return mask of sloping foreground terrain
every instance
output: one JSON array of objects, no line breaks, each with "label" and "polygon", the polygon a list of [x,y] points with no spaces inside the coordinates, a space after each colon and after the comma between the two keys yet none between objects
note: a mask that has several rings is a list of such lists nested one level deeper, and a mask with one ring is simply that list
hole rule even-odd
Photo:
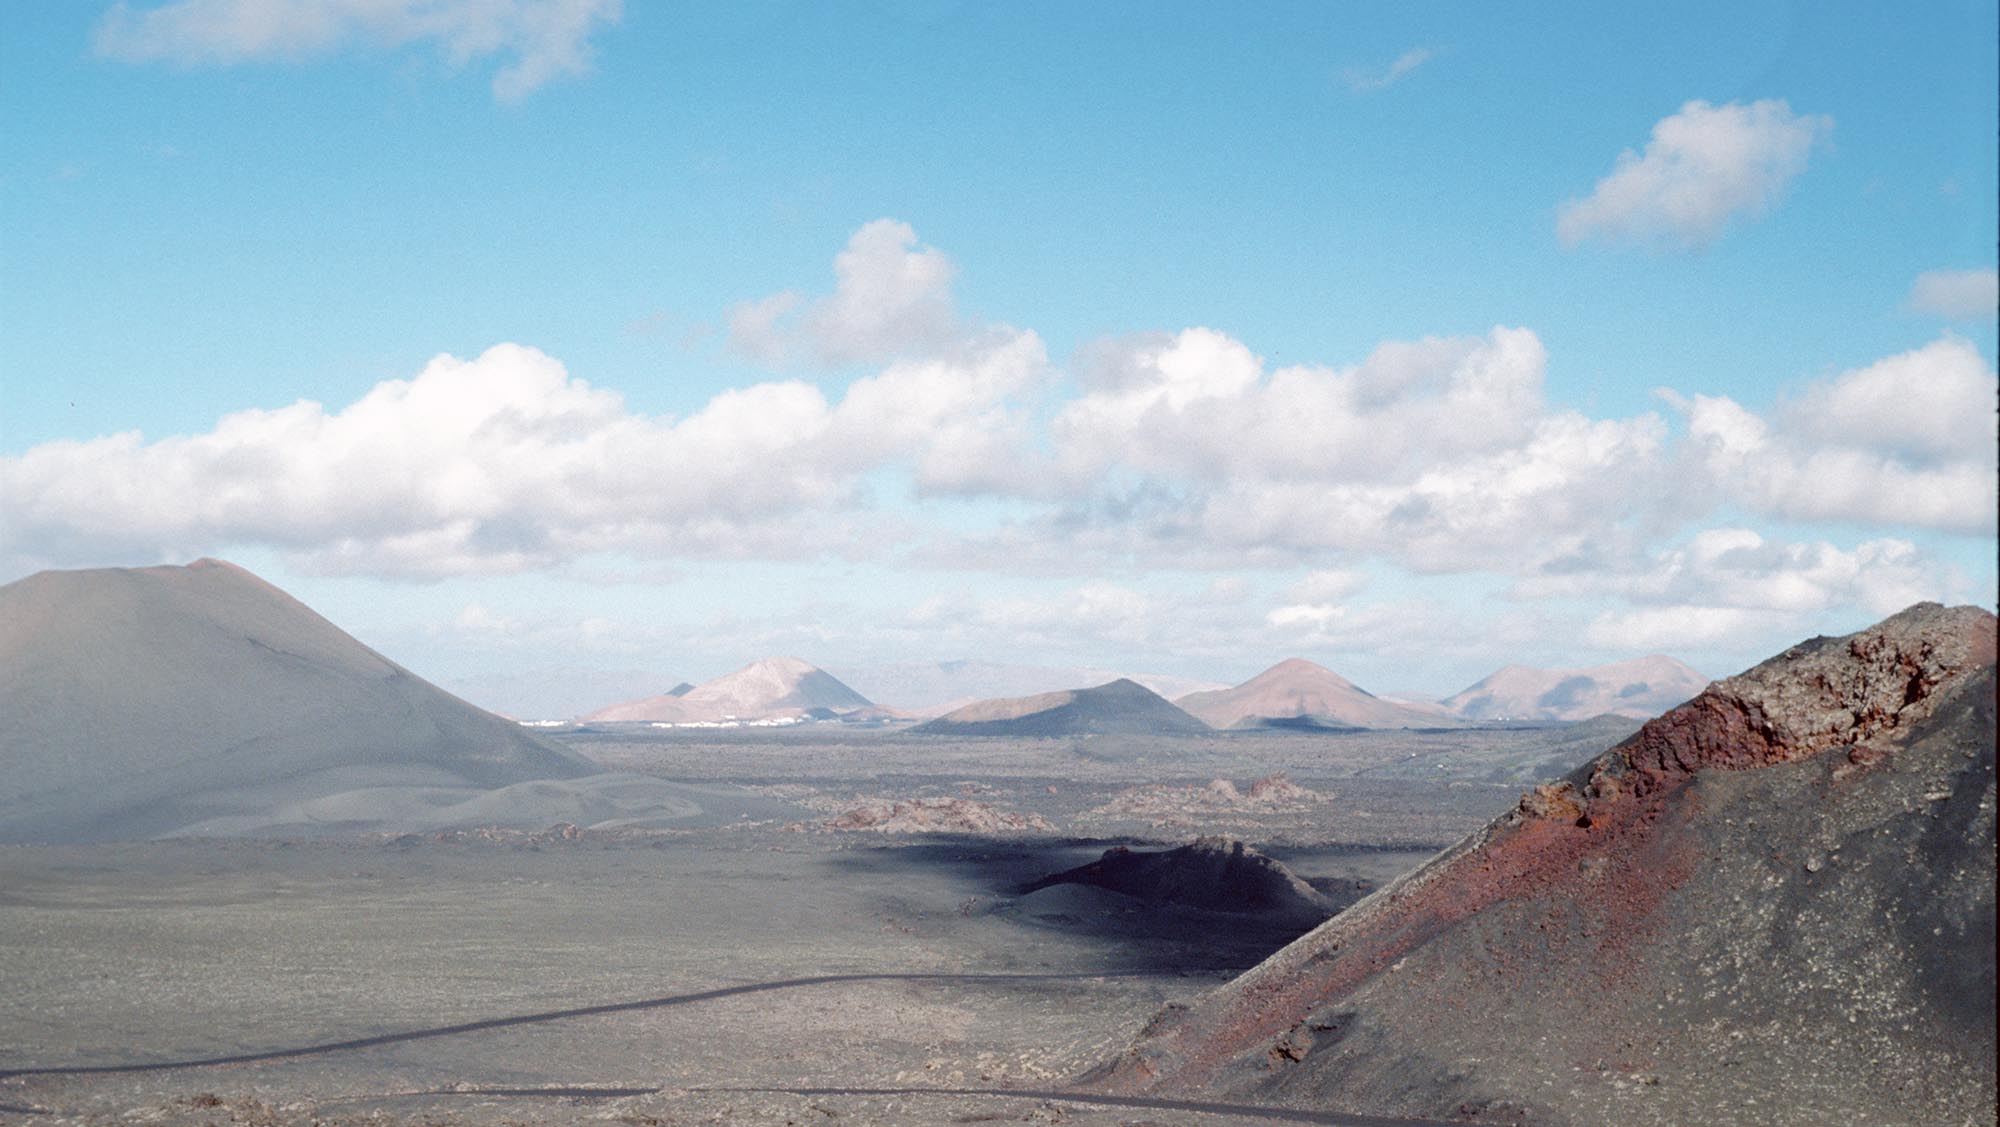
[{"label": "sloping foreground terrain", "polygon": [[380,787],[495,788],[537,779],[571,778],[595,771],[588,763],[442,691],[366,647],[285,593],[235,565],[204,559],[188,566],[42,572],[0,588],[0,818],[0,841],[143,838],[233,812],[264,810],[337,793]]},{"label": "sloping foreground terrain", "polygon": [[1120,679],[1097,687],[978,702],[912,728],[911,732],[938,735],[968,735],[1043,738],[1090,734],[1105,735],[1189,735],[1209,732],[1207,725],[1148,689],[1129,679]]},{"label": "sloping foreground terrain", "polygon": [[1233,688],[1188,694],[1174,703],[1215,728],[1282,727],[1365,728],[1446,728],[1463,722],[1450,715],[1423,712],[1376,697],[1323,666],[1296,657],[1282,662]]},{"label": "sloping foreground terrain", "polygon": [[1709,689],[1558,782],[1529,792],[1517,809],[1190,1006],[1164,1010],[1123,1055],[1084,1082],[1098,1090],[1201,1095],[1357,1112],[1542,1124],[1828,1123],[1989,1124],[1995,1117],[1995,617],[1979,608],[1921,604],[1851,637],[1814,639]]}]

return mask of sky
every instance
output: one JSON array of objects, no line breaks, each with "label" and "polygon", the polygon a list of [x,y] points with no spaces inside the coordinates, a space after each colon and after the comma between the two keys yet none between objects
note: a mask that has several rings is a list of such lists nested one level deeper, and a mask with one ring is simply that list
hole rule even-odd
[{"label": "sky", "polygon": [[1507,662],[1570,668],[1663,651],[1720,677],[1813,634],[1852,631],[1918,599],[1995,604],[1997,19],[1993,3],[1373,6],[894,2],[659,5],[600,0],[154,0],[0,6],[0,582],[48,567],[136,566],[219,555],[250,567],[401,663],[442,682],[619,674],[698,682],[768,654],[796,654],[831,670],[963,658],[1240,680],[1287,656],[1308,656],[1377,691],[1448,695]]}]

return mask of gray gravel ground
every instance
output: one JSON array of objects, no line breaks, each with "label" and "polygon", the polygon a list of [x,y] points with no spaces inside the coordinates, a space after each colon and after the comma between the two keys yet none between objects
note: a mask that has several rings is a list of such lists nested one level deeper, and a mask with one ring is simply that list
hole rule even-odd
[{"label": "gray gravel ground", "polygon": [[[722,1093],[714,1088],[1049,1089],[1118,1051],[1162,1004],[1195,995],[1282,944],[1290,934],[1225,917],[1108,900],[1039,900],[1014,895],[1022,882],[1094,859],[1108,844],[1231,832],[1263,846],[1307,878],[1386,881],[1512,800],[1516,787],[1464,780],[1453,786],[1351,776],[1346,764],[1313,766],[1315,740],[1276,737],[1277,756],[1224,740],[1164,764],[1123,749],[971,745],[906,752],[895,742],[603,740],[572,739],[621,769],[781,796],[799,816],[659,832],[509,833],[298,840],[182,840],[141,844],[0,847],[0,1074],[0,1121],[109,1123],[872,1123],[1027,1122],[1101,1124],[1265,1122],[1234,1113],[1092,1106],[1012,1095]],[[235,1065],[82,1075],[34,1074],[47,1066],[132,1065],[256,1053],[610,1003],[832,975],[1074,975],[1065,979],[875,979],[804,985]],[[814,828],[852,798],[954,794],[1048,818],[1057,832],[1000,837],[834,833]],[[1280,766],[1317,797],[1278,809],[1177,801],[1218,775],[1238,785]],[[612,1096],[479,1094],[470,1089],[644,1088]],[[1111,800],[1150,787],[1141,816],[1123,815]]]}]

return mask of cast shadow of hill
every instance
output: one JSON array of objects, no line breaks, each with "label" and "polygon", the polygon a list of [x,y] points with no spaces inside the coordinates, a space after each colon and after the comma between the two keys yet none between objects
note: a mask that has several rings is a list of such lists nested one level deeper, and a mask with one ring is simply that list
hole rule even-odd
[{"label": "cast shadow of hill", "polygon": [[902,874],[912,890],[935,888],[941,876],[954,890],[949,896],[881,894],[877,907],[899,918],[934,927],[985,926],[1004,932],[1017,930],[1070,941],[1080,948],[1077,954],[1108,971],[1159,973],[1248,969],[1310,928],[1304,925],[1246,915],[1159,904],[1084,885],[1064,884],[1026,893],[1028,884],[1096,860],[1113,845],[1160,850],[1164,844],[1128,838],[1000,838],[969,834],[931,834],[917,839],[859,846],[836,853],[827,860],[844,878],[894,888]]}]

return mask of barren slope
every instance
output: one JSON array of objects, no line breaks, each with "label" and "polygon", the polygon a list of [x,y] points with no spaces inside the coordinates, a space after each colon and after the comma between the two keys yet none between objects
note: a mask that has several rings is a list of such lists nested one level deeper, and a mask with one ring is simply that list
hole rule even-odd
[{"label": "barren slope", "polygon": [[1174,703],[1215,728],[1264,727],[1385,728],[1449,727],[1457,722],[1454,717],[1424,713],[1373,696],[1332,671],[1304,659],[1291,658],[1232,688],[1188,694]]},{"label": "barren slope", "polygon": [[1548,1123],[1990,1123],[1995,1115],[1994,928],[1994,616],[1978,608],[1921,604],[1853,637],[1814,639],[1706,691],[1556,784],[1531,791],[1514,811],[1188,1008],[1164,1011],[1125,1054],[1090,1082],[1109,1090],[1227,1095],[1347,1111]]},{"label": "barren slope", "polygon": [[8,767],[0,786],[0,840],[145,837],[234,808],[221,793],[256,791],[244,801],[266,806],[369,786],[497,787],[536,778],[566,778],[590,773],[589,764],[441,691],[366,647],[285,593],[232,564],[206,559],[185,567],[42,572],[0,588],[0,758]]}]

